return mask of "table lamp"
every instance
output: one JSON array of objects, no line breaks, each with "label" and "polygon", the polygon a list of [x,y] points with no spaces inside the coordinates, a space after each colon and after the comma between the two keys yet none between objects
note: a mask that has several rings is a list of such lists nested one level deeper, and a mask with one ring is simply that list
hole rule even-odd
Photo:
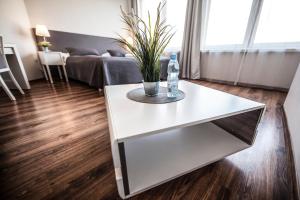
[{"label": "table lamp", "polygon": [[49,31],[48,30],[46,26],[44,25],[36,25],[36,31],[35,31],[37,36],[39,36],[43,37],[44,41],[45,43],[46,41],[46,37],[50,37]]},{"label": "table lamp", "polygon": [[41,46],[44,51],[47,52],[48,52],[48,47],[51,46],[50,42],[48,42],[46,41],[46,37],[50,37],[49,31],[48,30],[46,26],[44,25],[36,25],[36,29],[35,32],[37,36],[39,36],[43,37],[43,41],[38,43],[38,46]]}]

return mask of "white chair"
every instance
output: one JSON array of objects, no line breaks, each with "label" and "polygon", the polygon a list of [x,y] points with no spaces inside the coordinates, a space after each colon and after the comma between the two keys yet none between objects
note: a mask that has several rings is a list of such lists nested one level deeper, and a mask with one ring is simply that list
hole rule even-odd
[{"label": "white chair", "polygon": [[4,50],[3,39],[3,38],[0,34],[0,84],[6,93],[12,101],[14,101],[16,100],[14,96],[11,92],[9,88],[8,88],[1,75],[3,73],[8,73],[11,79],[17,88],[20,92],[21,94],[25,94],[24,93],[22,89],[16,80],[10,69],[7,61],[5,55]]}]

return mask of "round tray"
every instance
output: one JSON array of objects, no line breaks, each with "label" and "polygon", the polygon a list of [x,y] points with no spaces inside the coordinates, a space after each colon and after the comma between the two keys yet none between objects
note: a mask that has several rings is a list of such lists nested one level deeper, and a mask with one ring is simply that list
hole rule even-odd
[{"label": "round tray", "polygon": [[145,95],[144,88],[137,88],[128,92],[127,94],[127,98],[137,102],[153,104],[161,104],[175,102],[181,100],[185,98],[185,94],[183,91],[179,90],[178,91],[178,96],[173,98],[168,98],[167,95],[167,88],[165,87],[160,87],[159,89],[159,93],[157,96],[151,97]]}]

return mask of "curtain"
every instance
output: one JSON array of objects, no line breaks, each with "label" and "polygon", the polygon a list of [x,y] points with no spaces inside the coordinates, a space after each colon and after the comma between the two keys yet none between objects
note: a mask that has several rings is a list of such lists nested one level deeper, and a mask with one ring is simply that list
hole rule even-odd
[{"label": "curtain", "polygon": [[243,69],[244,63],[247,56],[251,40],[254,40],[255,32],[254,33],[255,26],[256,28],[258,24],[258,20],[262,7],[262,5],[263,1],[256,1],[252,6],[252,10],[254,10],[255,11],[251,12],[252,16],[252,21],[249,22],[252,24],[253,24],[251,31],[250,31],[248,36],[246,36],[246,41],[244,49],[242,50],[243,54],[241,58],[241,63],[240,61],[239,67],[238,69],[236,78],[234,82],[234,86],[235,84],[236,86],[239,81],[241,74],[241,73]]},{"label": "curtain", "polygon": [[137,15],[141,14],[139,13],[139,9],[138,0],[129,0],[130,13],[131,11],[132,13],[132,9],[136,15]]},{"label": "curtain", "polygon": [[203,0],[188,0],[187,4],[185,22],[183,40],[181,49],[179,62],[181,67],[181,78],[197,79],[201,78],[200,77],[200,50],[201,30],[202,12],[202,8]]}]

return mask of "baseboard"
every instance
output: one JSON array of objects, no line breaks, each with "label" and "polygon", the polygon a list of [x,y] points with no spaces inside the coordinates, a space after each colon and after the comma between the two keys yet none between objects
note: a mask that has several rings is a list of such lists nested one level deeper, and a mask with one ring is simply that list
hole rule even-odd
[{"label": "baseboard", "polygon": [[236,84],[239,86],[254,88],[258,88],[261,89],[277,91],[284,92],[288,92],[289,89],[287,88],[276,87],[263,85],[252,84],[239,82],[239,83]]},{"label": "baseboard", "polygon": [[293,192],[293,196],[294,196],[296,200],[299,200],[300,194],[300,184],[298,179],[297,172],[295,167],[294,158],[293,147],[291,141],[290,133],[288,125],[287,116],[283,106],[282,105],[283,119],[283,126],[284,132],[285,146],[288,147],[288,156],[289,162],[288,160],[289,166],[287,167],[291,170],[292,176]]},{"label": "baseboard", "polygon": [[[238,86],[253,88],[269,90],[276,91],[284,92],[288,92],[288,88],[284,88],[278,87],[269,86],[254,84],[238,82],[237,85]],[[204,78],[200,78],[200,80],[209,81],[211,82],[225,84],[230,85],[234,85],[234,82],[232,81],[220,80],[216,79]]]},{"label": "baseboard", "polygon": [[225,84],[230,85],[234,85],[234,82],[232,81],[221,80],[208,78],[200,78],[200,80],[205,81],[207,81],[215,83]]}]

